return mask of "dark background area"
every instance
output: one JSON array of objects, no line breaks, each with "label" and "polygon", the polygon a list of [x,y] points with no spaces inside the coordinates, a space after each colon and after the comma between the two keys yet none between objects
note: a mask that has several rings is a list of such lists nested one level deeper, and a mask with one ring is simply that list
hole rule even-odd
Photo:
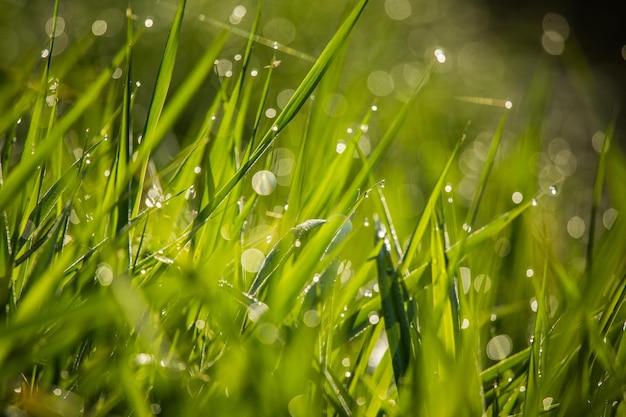
[{"label": "dark background area", "polygon": [[[541,1],[491,0],[486,3],[492,15],[491,23],[494,30],[503,33],[510,31],[517,39],[526,32],[530,34],[525,41],[538,43],[537,32],[541,30],[541,20],[544,15],[551,12],[558,13],[566,18],[570,27],[570,42],[576,42],[596,75],[609,80],[613,86],[616,102],[622,104],[626,95],[626,50],[626,42],[625,3],[613,0],[587,1]],[[570,53],[567,47],[564,53]]]}]

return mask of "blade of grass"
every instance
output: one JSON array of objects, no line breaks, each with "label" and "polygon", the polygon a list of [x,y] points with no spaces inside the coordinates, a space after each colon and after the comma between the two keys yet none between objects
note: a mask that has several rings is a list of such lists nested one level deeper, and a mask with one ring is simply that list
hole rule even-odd
[{"label": "blade of grass", "polygon": [[595,244],[596,218],[603,190],[604,180],[606,174],[607,164],[607,156],[611,143],[614,132],[617,112],[614,111],[609,122],[609,124],[605,134],[595,176],[591,209],[589,226],[589,236],[586,255],[587,259],[586,266],[588,271],[592,271],[593,261],[593,249]]},{"label": "blade of grass", "polygon": [[399,261],[398,270],[403,275],[408,275],[411,264],[416,254],[418,246],[422,241],[423,236],[429,223],[434,210],[445,184],[448,173],[454,162],[461,146],[466,138],[464,133],[457,143],[432,190],[420,218],[411,235],[408,246],[404,253],[404,257]]},{"label": "blade of grass", "polygon": [[385,328],[391,356],[395,382],[398,387],[401,379],[404,375],[414,355],[415,348],[412,343],[408,319],[404,304],[405,300],[397,272],[392,263],[389,242],[382,224],[376,219],[376,238],[384,241],[376,258],[380,296],[383,316],[385,321]]},{"label": "blade of grass", "polygon": [[[168,36],[157,74],[153,93],[148,111],[142,142],[143,153],[137,155],[137,159],[142,165],[139,182],[139,190],[142,190],[144,184],[147,171],[150,153],[156,147],[155,132],[161,116],[167,95],[172,77],[178,48],[181,28],[186,4],[186,0],[181,0]],[[139,192],[136,199],[132,213],[132,218],[138,214],[140,205],[142,200],[142,193]]]}]

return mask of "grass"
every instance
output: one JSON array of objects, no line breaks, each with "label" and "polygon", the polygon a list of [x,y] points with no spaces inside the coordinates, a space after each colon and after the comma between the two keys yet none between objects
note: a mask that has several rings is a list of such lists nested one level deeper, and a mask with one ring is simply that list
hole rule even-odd
[{"label": "grass", "polygon": [[[126,11],[122,41],[105,66],[89,62],[94,36],[84,33],[60,55],[54,54],[58,37],[51,36],[39,65],[24,64],[0,90],[1,173],[0,182],[0,408],[6,416],[255,415],[607,416],[626,416],[626,343],[624,339],[626,275],[624,155],[615,141],[617,115],[593,114],[602,123],[602,147],[590,158],[584,147],[571,149],[545,132],[557,91],[553,61],[539,59],[525,93],[512,108],[501,98],[450,93],[456,81],[438,55],[426,54],[408,87],[394,98],[376,98],[365,89],[366,80],[345,72],[355,55],[367,53],[357,42],[373,18],[366,0],[348,1],[335,28],[311,64],[309,54],[259,35],[265,12],[261,5],[246,17],[247,28],[233,27],[203,15],[190,17],[190,4],[181,0],[172,11],[158,65],[148,66],[155,82],[141,87],[134,75],[144,70],[147,29],[131,7]],[[187,31],[197,21],[212,29],[189,65]],[[272,117],[281,88],[295,81],[284,73],[304,63],[308,66]],[[580,55],[568,56],[566,71],[572,79],[585,74],[588,66]],[[239,57],[224,71],[219,61],[235,49]],[[54,34],[62,1],[50,8]]]}]

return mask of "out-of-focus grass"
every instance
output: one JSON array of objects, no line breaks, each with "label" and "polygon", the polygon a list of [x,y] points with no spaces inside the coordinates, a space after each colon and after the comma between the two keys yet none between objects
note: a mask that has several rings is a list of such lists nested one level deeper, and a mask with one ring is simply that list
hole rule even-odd
[{"label": "out-of-focus grass", "polygon": [[[438,415],[624,415],[626,349],[624,341],[626,274],[623,174],[625,157],[615,142],[615,116],[592,114],[606,120],[594,138],[593,164],[563,139],[543,138],[551,128],[557,83],[552,61],[541,59],[521,99],[512,104],[504,97],[460,91],[449,62],[457,57],[426,42],[420,58],[406,67],[405,87],[384,98],[385,85],[359,76],[354,60],[371,53],[363,42],[374,21],[367,0],[346,3],[329,38],[315,40],[315,55],[270,38],[260,30],[270,6],[247,10],[247,28],[239,26],[243,9],[232,10],[230,26],[182,0],[170,9],[169,24],[126,10],[122,40],[106,65],[86,64],[95,40],[86,32],[55,55],[57,37],[50,37],[38,66],[27,56],[1,91],[0,264],[0,408],[6,416],[91,415]],[[145,91],[135,74],[146,72],[147,51],[159,45],[161,55]],[[210,29],[196,48],[185,29],[199,22]],[[586,66],[580,56],[570,57],[563,71],[576,75]],[[52,34],[61,17],[63,1],[50,8]],[[160,25],[162,43],[145,41],[152,24]]]}]

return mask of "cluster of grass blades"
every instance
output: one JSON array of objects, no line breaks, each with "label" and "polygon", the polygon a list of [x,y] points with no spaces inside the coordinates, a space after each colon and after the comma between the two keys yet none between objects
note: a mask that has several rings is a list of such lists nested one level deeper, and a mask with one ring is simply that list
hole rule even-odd
[{"label": "cluster of grass blades", "polygon": [[[131,8],[127,12],[126,41],[110,64],[72,103],[57,94],[70,68],[89,47],[85,40],[60,58],[53,55],[55,38],[51,36],[38,85],[2,91],[0,199],[0,410],[6,416],[113,416],[192,415],[391,416],[626,415],[626,343],[624,339],[626,286],[626,224],[621,213],[626,207],[626,195],[619,182],[626,165],[618,147],[611,147],[614,120],[608,122],[589,205],[588,240],[563,239],[546,220],[545,211],[560,201],[559,183],[542,191],[523,167],[541,147],[538,131],[550,84],[539,74],[524,104],[531,118],[513,154],[498,156],[512,110],[507,103],[484,110],[498,113],[468,206],[457,203],[455,167],[465,146],[473,140],[470,125],[450,138],[434,124],[412,124],[412,118],[432,117],[426,102],[441,54],[431,57],[408,99],[386,119],[376,103],[362,101],[360,122],[327,117],[321,98],[337,92],[350,34],[368,1],[353,1],[336,31],[275,119],[263,117],[279,67],[276,57],[261,70],[250,68],[251,56],[259,44],[260,5],[249,33],[213,23],[222,29],[208,44],[176,89],[171,88],[185,21],[186,0],[180,1],[165,43],[144,125],[139,132],[133,126],[137,85],[132,73],[137,42],[142,37]],[[418,216],[407,219],[395,204],[403,177],[387,166],[385,156],[408,127],[412,138],[434,137],[451,143],[443,157],[424,162],[426,197]],[[186,111],[198,118],[178,141],[181,147],[168,163],[157,164],[152,157]],[[214,65],[232,34],[244,34],[240,65],[229,78],[214,73]],[[217,80],[217,91],[206,109],[189,109],[194,96],[207,80]],[[607,200],[620,214],[603,230],[598,223]],[[362,146],[364,134],[376,135],[371,151]],[[53,14],[55,23],[60,2],[56,0]]]}]

